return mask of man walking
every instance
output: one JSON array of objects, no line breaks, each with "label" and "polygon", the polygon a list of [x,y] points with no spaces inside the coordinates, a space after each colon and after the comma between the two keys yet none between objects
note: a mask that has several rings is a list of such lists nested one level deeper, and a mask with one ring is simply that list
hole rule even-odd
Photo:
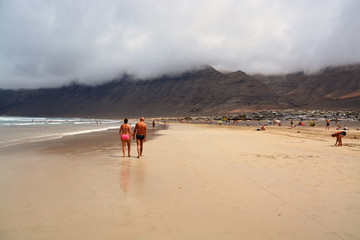
[{"label": "man walking", "polygon": [[144,140],[146,143],[147,133],[147,126],[144,121],[144,117],[140,117],[140,122],[136,123],[134,131],[133,140],[136,136],[137,148],[138,153],[138,157],[139,159],[142,155],[143,149],[143,144]]}]

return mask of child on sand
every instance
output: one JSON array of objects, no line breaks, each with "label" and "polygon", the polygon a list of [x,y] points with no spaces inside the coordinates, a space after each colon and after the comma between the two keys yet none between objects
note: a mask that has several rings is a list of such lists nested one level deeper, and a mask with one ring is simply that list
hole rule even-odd
[{"label": "child on sand", "polygon": [[265,131],[266,129],[265,125],[262,125],[261,128],[256,129],[256,131]]},{"label": "child on sand", "polygon": [[332,133],[332,137],[336,137],[336,141],[335,146],[342,146],[342,139],[345,135],[346,137],[346,132],[344,131],[339,131],[337,132],[333,134]]}]

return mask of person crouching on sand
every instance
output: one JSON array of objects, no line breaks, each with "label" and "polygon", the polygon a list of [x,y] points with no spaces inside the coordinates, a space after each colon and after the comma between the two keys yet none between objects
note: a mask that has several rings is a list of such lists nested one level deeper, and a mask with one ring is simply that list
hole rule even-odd
[{"label": "person crouching on sand", "polygon": [[133,136],[133,134],[131,130],[131,127],[126,123],[128,123],[128,119],[125,118],[124,120],[124,124],[122,124],[120,128],[119,133],[121,137],[122,146],[123,150],[123,158],[125,158],[126,142],[128,146],[128,156],[131,157],[130,152],[131,139],[130,135]]},{"label": "person crouching on sand", "polygon": [[335,146],[342,146],[342,139],[345,135],[346,137],[346,132],[344,131],[339,131],[337,132],[333,134],[332,133],[332,137],[336,137],[336,141]]},{"label": "person crouching on sand", "polygon": [[135,135],[136,137],[137,147],[138,157],[139,159],[142,155],[143,149],[143,144],[144,140],[146,143],[147,133],[147,126],[144,122],[144,117],[140,117],[140,122],[136,123],[134,131],[133,139],[135,139]]}]

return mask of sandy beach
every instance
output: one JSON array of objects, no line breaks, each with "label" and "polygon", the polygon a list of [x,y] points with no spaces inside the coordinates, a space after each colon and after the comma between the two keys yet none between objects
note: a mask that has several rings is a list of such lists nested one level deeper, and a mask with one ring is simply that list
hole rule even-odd
[{"label": "sandy beach", "polygon": [[132,144],[132,157],[123,159],[117,130],[70,136],[55,140],[21,144],[0,148],[0,239],[8,240],[105,239],[249,239],[307,239],[360,239],[360,131],[351,129],[343,140],[344,146],[334,147],[335,139],[330,136],[335,131],[322,128],[305,128],[291,129],[273,126],[264,131],[255,131],[255,127],[214,126],[183,124],[171,124],[167,130],[160,130],[157,136],[145,143],[144,158],[136,159],[136,146]]}]

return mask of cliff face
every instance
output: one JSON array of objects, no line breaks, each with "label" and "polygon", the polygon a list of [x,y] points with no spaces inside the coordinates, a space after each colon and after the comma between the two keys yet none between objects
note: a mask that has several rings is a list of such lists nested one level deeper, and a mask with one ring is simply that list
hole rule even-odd
[{"label": "cliff face", "polygon": [[292,74],[267,76],[260,75],[252,76],[267,85],[277,94],[285,98],[299,107],[306,108],[313,108],[334,110],[338,109],[349,110],[360,110],[360,64],[339,67],[327,68],[315,74],[307,75],[301,72]]},{"label": "cliff face", "polygon": [[282,105],[288,106],[287,102],[281,102],[280,98],[275,95],[268,86],[242,72],[237,72],[225,75],[209,66],[198,71],[188,72],[176,77],[164,77],[152,80],[140,81],[133,80],[129,75],[108,83],[94,87],[73,84],[73,85],[59,88],[15,91],[11,90],[0,90],[0,114],[13,115],[42,116],[81,116],[112,117],[123,116],[134,117],[142,115],[147,116],[203,115],[245,110],[253,110],[271,108],[278,108]]},{"label": "cliff face", "polygon": [[40,116],[60,116],[107,117],[171,116],[206,115],[232,113],[265,109],[308,108],[335,109],[344,109],[359,110],[360,85],[359,65],[337,68],[327,69],[315,75],[306,75],[302,73],[277,76],[263,76],[259,75],[251,77],[240,71],[227,74],[221,73],[209,66],[197,71],[186,72],[179,76],[166,76],[156,79],[139,81],[133,79],[129,75],[95,87],[74,84],[59,88],[24,90],[0,90],[0,114],[5,115]]}]

